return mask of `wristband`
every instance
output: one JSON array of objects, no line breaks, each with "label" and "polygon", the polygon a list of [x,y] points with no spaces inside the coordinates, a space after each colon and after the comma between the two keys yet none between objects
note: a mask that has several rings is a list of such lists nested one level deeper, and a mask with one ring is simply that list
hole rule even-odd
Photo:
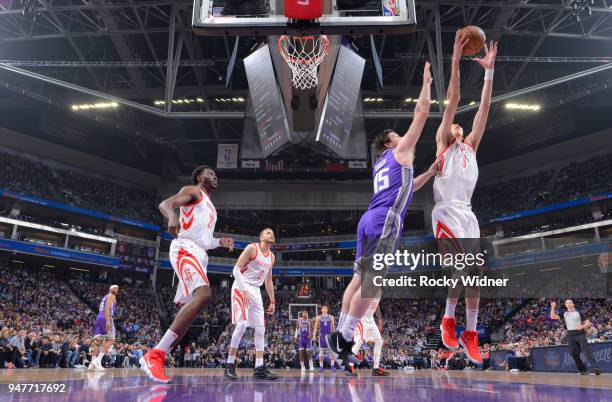
[{"label": "wristband", "polygon": [[494,73],[494,69],[485,69],[485,73],[484,80],[492,80],[493,78]]}]

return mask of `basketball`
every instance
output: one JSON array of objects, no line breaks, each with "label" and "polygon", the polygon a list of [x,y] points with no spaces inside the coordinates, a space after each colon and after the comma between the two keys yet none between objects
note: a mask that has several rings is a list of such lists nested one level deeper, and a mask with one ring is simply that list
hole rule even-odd
[{"label": "basketball", "polygon": [[468,32],[469,36],[469,43],[465,46],[463,54],[467,56],[473,55],[479,53],[482,49],[486,40],[485,32],[480,28],[476,26],[468,26],[461,29],[462,33],[464,31]]}]

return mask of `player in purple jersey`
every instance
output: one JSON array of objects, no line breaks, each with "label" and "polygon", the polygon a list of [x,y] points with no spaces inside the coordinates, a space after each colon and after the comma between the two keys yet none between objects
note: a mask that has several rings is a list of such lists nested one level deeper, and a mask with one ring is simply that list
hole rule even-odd
[{"label": "player in purple jersey", "polygon": [[311,323],[308,318],[308,312],[304,310],[301,315],[301,317],[297,320],[295,336],[299,346],[299,355],[301,368],[301,372],[305,372],[305,360],[306,354],[308,355],[309,365],[309,370],[314,371],[312,352],[312,338]]},{"label": "player in purple jersey", "polygon": [[[327,349],[327,345],[325,337],[335,331],[335,324],[334,317],[328,314],[328,306],[321,306],[321,313],[315,320],[313,335],[316,336],[318,330],[320,330],[319,339],[319,355],[320,371],[323,372],[324,370],[324,360],[325,350]],[[332,371],[335,371],[335,359],[330,355],[330,364]]]},{"label": "player in purple jersey", "polygon": [[326,336],[330,356],[345,361],[349,358],[356,360],[351,351],[355,329],[361,319],[374,299],[380,297],[366,298],[361,295],[360,269],[366,269],[371,263],[371,257],[375,254],[394,253],[398,246],[404,218],[412,197],[413,192],[423,186],[436,172],[436,163],[425,173],[416,178],[413,177],[413,164],[416,145],[429,115],[431,85],[432,81],[429,63],[425,63],[422,88],[414,112],[412,123],[404,136],[400,136],[392,130],[385,130],[375,138],[373,146],[380,157],[374,165],[374,193],[367,210],[362,217],[358,225],[356,258],[353,278],[344,293],[338,331]]},{"label": "player in purple jersey", "polygon": [[105,355],[113,344],[115,339],[115,328],[113,318],[115,312],[116,298],[119,289],[118,285],[112,285],[109,289],[109,293],[105,295],[100,304],[99,311],[94,324],[94,346],[98,347],[99,351],[97,357],[93,358],[89,366],[89,370],[104,371],[102,364],[102,360]]}]

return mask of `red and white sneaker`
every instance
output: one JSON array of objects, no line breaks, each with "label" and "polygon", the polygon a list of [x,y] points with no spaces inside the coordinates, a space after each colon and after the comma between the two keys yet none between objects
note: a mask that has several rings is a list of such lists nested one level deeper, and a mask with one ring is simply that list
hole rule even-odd
[{"label": "red and white sneaker", "polygon": [[164,371],[166,353],[161,350],[157,349],[152,349],[139,359],[141,368],[147,375],[151,380],[162,383],[167,383],[171,381],[171,379],[165,375],[165,369]]},{"label": "red and white sneaker", "polygon": [[478,339],[478,335],[477,331],[464,331],[461,336],[459,340],[460,345],[466,350],[466,354],[470,361],[475,364],[479,365],[483,363],[483,359],[481,355],[479,350]]},{"label": "red and white sneaker", "polygon": [[440,326],[442,341],[445,347],[451,350],[457,350],[459,347],[459,343],[457,339],[456,332],[456,322],[455,318],[449,317],[444,317]]}]

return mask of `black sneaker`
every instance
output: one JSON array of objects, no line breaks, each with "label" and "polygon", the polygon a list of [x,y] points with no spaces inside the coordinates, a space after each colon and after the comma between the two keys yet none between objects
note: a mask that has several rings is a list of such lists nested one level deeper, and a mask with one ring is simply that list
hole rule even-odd
[{"label": "black sneaker", "polygon": [[599,374],[600,376],[602,372],[600,368],[596,367],[598,368],[594,368],[593,373],[594,371],[594,374],[598,376]]},{"label": "black sneaker", "polygon": [[387,372],[382,368],[372,369],[372,375],[375,376],[389,376],[390,374],[391,373]]},{"label": "black sneaker", "polygon": [[354,344],[354,341],[346,341],[342,335],[337,331],[326,335],[327,348],[330,355],[336,359],[341,364],[347,365],[349,361],[350,362],[358,362],[358,360],[351,350]]},{"label": "black sneaker", "polygon": [[238,378],[236,371],[236,368],[235,363],[230,363],[232,364],[227,364],[227,366],[224,373],[225,378],[232,380],[237,380]]},{"label": "black sneaker", "polygon": [[345,373],[347,376],[351,376],[356,377],[358,376],[356,368],[354,366],[350,365],[347,364],[346,368],[345,369]]},{"label": "black sneaker", "polygon": [[580,371],[580,375],[587,375],[589,374],[588,371],[584,370],[585,371]]},{"label": "black sneaker", "polygon": [[277,376],[270,372],[265,366],[261,366],[254,369],[254,377],[258,379],[271,380],[276,380]]}]

